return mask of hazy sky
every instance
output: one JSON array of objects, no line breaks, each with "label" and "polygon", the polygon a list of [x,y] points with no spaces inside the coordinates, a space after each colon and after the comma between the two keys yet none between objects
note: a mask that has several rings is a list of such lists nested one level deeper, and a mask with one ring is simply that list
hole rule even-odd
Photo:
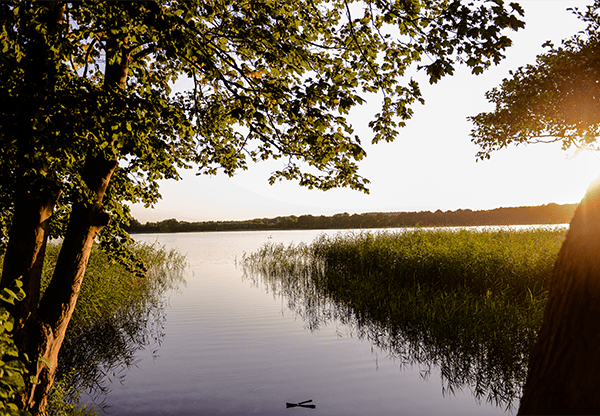
[{"label": "hazy sky", "polygon": [[[484,97],[484,93],[500,83],[510,70],[534,62],[535,56],[543,51],[542,44],[547,40],[558,42],[585,28],[566,8],[574,6],[584,8],[591,1],[528,0],[519,2],[525,9],[526,29],[512,33],[513,45],[502,63],[479,76],[471,75],[467,68],[459,68],[454,75],[432,85],[420,83],[426,104],[415,107],[415,114],[394,142],[366,146],[367,158],[360,163],[360,173],[371,181],[370,195],[346,189],[334,189],[326,192],[302,188],[294,182],[279,182],[272,186],[267,183],[268,174],[280,166],[280,161],[259,163],[231,178],[223,174],[211,177],[195,175],[193,171],[184,171],[182,181],[164,181],[160,184],[163,200],[150,210],[137,205],[132,208],[133,216],[142,222],[175,218],[188,221],[243,219],[307,214],[328,215],[344,212],[353,213],[399,211],[475,209],[579,202],[590,182],[600,174],[600,155],[589,153],[575,154],[562,151],[559,145],[541,144],[507,148],[493,154],[491,160],[476,162],[477,146],[471,143],[469,133],[472,127],[465,117],[492,109]],[[369,116],[376,112],[376,96],[371,107],[367,104],[355,110],[350,116],[356,132],[362,139],[362,144],[370,143]]]}]

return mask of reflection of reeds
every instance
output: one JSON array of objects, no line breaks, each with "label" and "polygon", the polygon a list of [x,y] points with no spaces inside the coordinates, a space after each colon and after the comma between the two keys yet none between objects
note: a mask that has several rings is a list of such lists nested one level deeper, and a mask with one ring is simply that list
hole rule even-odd
[{"label": "reflection of reeds", "polygon": [[[122,377],[122,371],[135,363],[135,352],[141,348],[160,343],[163,335],[162,328],[164,320],[164,292],[184,285],[183,272],[186,265],[185,257],[174,250],[170,251],[156,244],[135,244],[131,249],[148,267],[148,273],[144,279],[126,270],[124,266],[110,259],[105,253],[94,247],[92,251],[76,306],[59,357],[57,381],[68,380],[68,386],[58,384],[60,398],[50,399],[50,406],[65,406],[64,400],[77,402],[79,393],[85,390],[92,394],[100,396],[107,392],[107,378]],[[49,245],[45,262],[43,279],[47,279],[51,274],[61,246]]]},{"label": "reflection of reeds", "polygon": [[540,328],[547,291],[548,279],[564,236],[565,230],[531,229],[522,231],[419,230],[401,233],[361,233],[319,237],[309,246],[289,246],[267,245],[257,252],[244,258],[246,274],[260,277],[274,292],[287,297],[291,308],[303,316],[311,329],[332,318],[353,324],[356,332],[406,362],[439,367],[447,391],[469,387],[476,397],[509,407],[520,394],[526,374],[528,356]]}]

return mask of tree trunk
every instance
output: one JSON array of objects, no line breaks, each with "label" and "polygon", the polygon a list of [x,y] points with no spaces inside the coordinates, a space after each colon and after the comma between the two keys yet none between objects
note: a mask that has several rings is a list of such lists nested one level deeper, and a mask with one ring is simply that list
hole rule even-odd
[{"label": "tree trunk", "polygon": [[[21,111],[18,123],[21,129],[12,132],[18,147],[16,155],[19,167],[15,174],[18,179],[12,222],[7,249],[4,259],[0,287],[10,287],[16,279],[22,277],[26,299],[9,309],[17,324],[15,329],[17,345],[21,345],[19,339],[26,336],[23,332],[30,321],[34,318],[39,299],[40,280],[44,257],[50,218],[58,195],[56,184],[51,181],[47,167],[43,161],[36,166],[31,166],[31,152],[33,147],[35,132],[30,125],[49,94],[53,93],[56,81],[55,66],[46,37],[60,29],[64,19],[65,2],[50,3],[45,12],[45,19],[48,25],[48,32],[43,34],[33,30],[26,31],[20,35],[28,38],[24,77],[24,84],[30,86],[29,94],[14,103]],[[28,172],[36,170],[37,175]]]},{"label": "tree trunk", "polygon": [[42,362],[34,363],[35,375],[41,383],[32,386],[22,397],[24,408],[36,415],[44,415],[47,402],[47,397],[55,377],[58,361],[58,356],[69,322],[74,310],[96,234],[109,222],[109,215],[102,208],[102,200],[117,164],[117,160],[107,160],[102,156],[88,158],[83,176],[87,185],[96,194],[96,201],[92,204],[81,203],[73,205],[68,227],[51,281],[39,305],[37,319],[34,326],[30,331],[31,337],[27,350],[30,355],[45,357],[51,364],[50,368]]},{"label": "tree trunk", "polygon": [[[92,200],[73,204],[64,240],[52,279],[40,302],[40,282],[47,238],[49,221],[57,196],[48,190],[57,189],[51,182],[47,188],[41,188],[39,183],[24,183],[21,191],[16,197],[14,215],[2,273],[1,285],[6,288],[17,278],[22,277],[27,298],[11,311],[18,322],[16,336],[21,353],[25,351],[33,362],[29,366],[31,374],[36,376],[41,382],[36,385],[29,385],[20,398],[22,407],[35,415],[44,415],[49,392],[57,370],[58,355],[77,300],[94,240],[97,234],[109,221],[109,216],[102,208],[102,201],[118,162],[114,147],[113,125],[104,126],[107,130],[107,148],[97,154],[92,144],[82,174],[82,179],[93,196]],[[32,96],[43,102],[45,98],[40,91],[49,95],[54,92],[54,59],[46,35],[32,30],[25,81],[31,86]],[[114,86],[125,89],[131,56],[126,39],[123,43],[109,38],[106,43],[106,65],[104,83],[107,93],[112,95]],[[48,33],[59,28],[64,19],[65,3],[56,1],[47,9]],[[26,137],[19,137],[20,154],[28,155],[32,147]],[[22,116],[26,126],[31,120],[37,105],[29,105]],[[40,356],[48,360],[52,366],[36,361]],[[30,168],[25,157],[22,166]]]},{"label": "tree trunk", "polygon": [[13,305],[9,305],[9,310],[15,321],[15,343],[23,350],[27,342],[27,327],[35,319],[40,293],[40,282],[48,234],[49,223],[53,210],[55,199],[50,195],[40,198],[33,198],[29,192],[21,192],[17,197],[7,249],[4,258],[0,287],[10,287],[16,279],[21,278],[26,296],[24,300]]},{"label": "tree trunk", "polygon": [[545,309],[542,328],[530,359],[528,376],[518,414],[600,414],[600,181],[591,186],[576,210],[557,260],[550,283],[549,298]]}]

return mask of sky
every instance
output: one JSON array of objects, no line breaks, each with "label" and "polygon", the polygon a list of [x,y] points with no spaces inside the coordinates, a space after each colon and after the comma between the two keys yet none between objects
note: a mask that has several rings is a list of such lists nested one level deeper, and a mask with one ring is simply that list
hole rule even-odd
[{"label": "sky", "polygon": [[[329,215],[344,213],[471,209],[482,210],[501,207],[532,206],[554,203],[579,203],[590,183],[600,175],[600,155],[592,152],[562,151],[559,144],[542,144],[514,146],[493,153],[490,160],[476,161],[477,146],[471,142],[469,133],[473,126],[466,118],[493,109],[483,95],[509,76],[509,70],[534,62],[536,55],[544,52],[543,43],[548,40],[557,43],[583,29],[584,25],[566,9],[570,7],[584,8],[592,1],[519,0],[525,11],[526,29],[509,33],[514,45],[506,52],[507,58],[499,65],[478,76],[472,75],[467,68],[459,67],[453,76],[446,77],[436,84],[420,83],[426,104],[414,106],[415,114],[394,142],[365,146],[368,158],[361,160],[359,173],[371,181],[369,195],[347,189],[335,189],[324,192],[300,187],[296,182],[278,182],[270,187],[267,181],[270,173],[280,167],[280,161],[268,161],[250,165],[248,170],[239,172],[231,178],[222,173],[215,176],[196,176],[193,170],[182,171],[182,181],[161,181],[160,190],[163,199],[152,208],[145,208],[141,205],[132,206],[132,215],[142,223],[173,218],[185,221],[239,220],[294,215]],[[363,144],[370,143],[371,133],[367,126],[371,116],[377,111],[377,97],[349,114],[353,125]]]}]

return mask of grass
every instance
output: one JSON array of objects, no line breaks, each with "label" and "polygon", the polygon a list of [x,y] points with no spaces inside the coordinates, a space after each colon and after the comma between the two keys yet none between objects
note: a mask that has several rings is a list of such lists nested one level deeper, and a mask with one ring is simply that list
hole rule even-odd
[{"label": "grass", "polygon": [[275,292],[287,297],[290,307],[303,316],[309,327],[315,328],[332,317],[350,323],[358,333],[403,362],[439,368],[446,392],[469,387],[477,398],[508,407],[519,397],[526,376],[528,356],[535,342],[542,318],[550,275],[566,230],[544,229],[484,231],[419,229],[415,231],[343,234],[332,236],[322,235],[311,244],[295,246],[269,245],[243,259],[246,274],[258,277]]},{"label": "grass", "polygon": [[[135,364],[135,352],[142,348],[158,348],[163,335],[162,328],[165,304],[164,293],[183,284],[183,271],[186,266],[185,257],[174,250],[170,251],[156,244],[135,244],[132,251],[142,259],[148,268],[148,274],[143,278],[139,278],[95,247],[92,251],[76,307],[68,328],[59,357],[57,378],[49,397],[48,415],[66,415],[95,414],[92,407],[80,406],[79,399],[81,392],[86,391],[97,399],[108,392],[108,379],[122,378],[125,369]],[[42,280],[42,289],[46,288],[57,258],[61,245],[48,245]]]}]

